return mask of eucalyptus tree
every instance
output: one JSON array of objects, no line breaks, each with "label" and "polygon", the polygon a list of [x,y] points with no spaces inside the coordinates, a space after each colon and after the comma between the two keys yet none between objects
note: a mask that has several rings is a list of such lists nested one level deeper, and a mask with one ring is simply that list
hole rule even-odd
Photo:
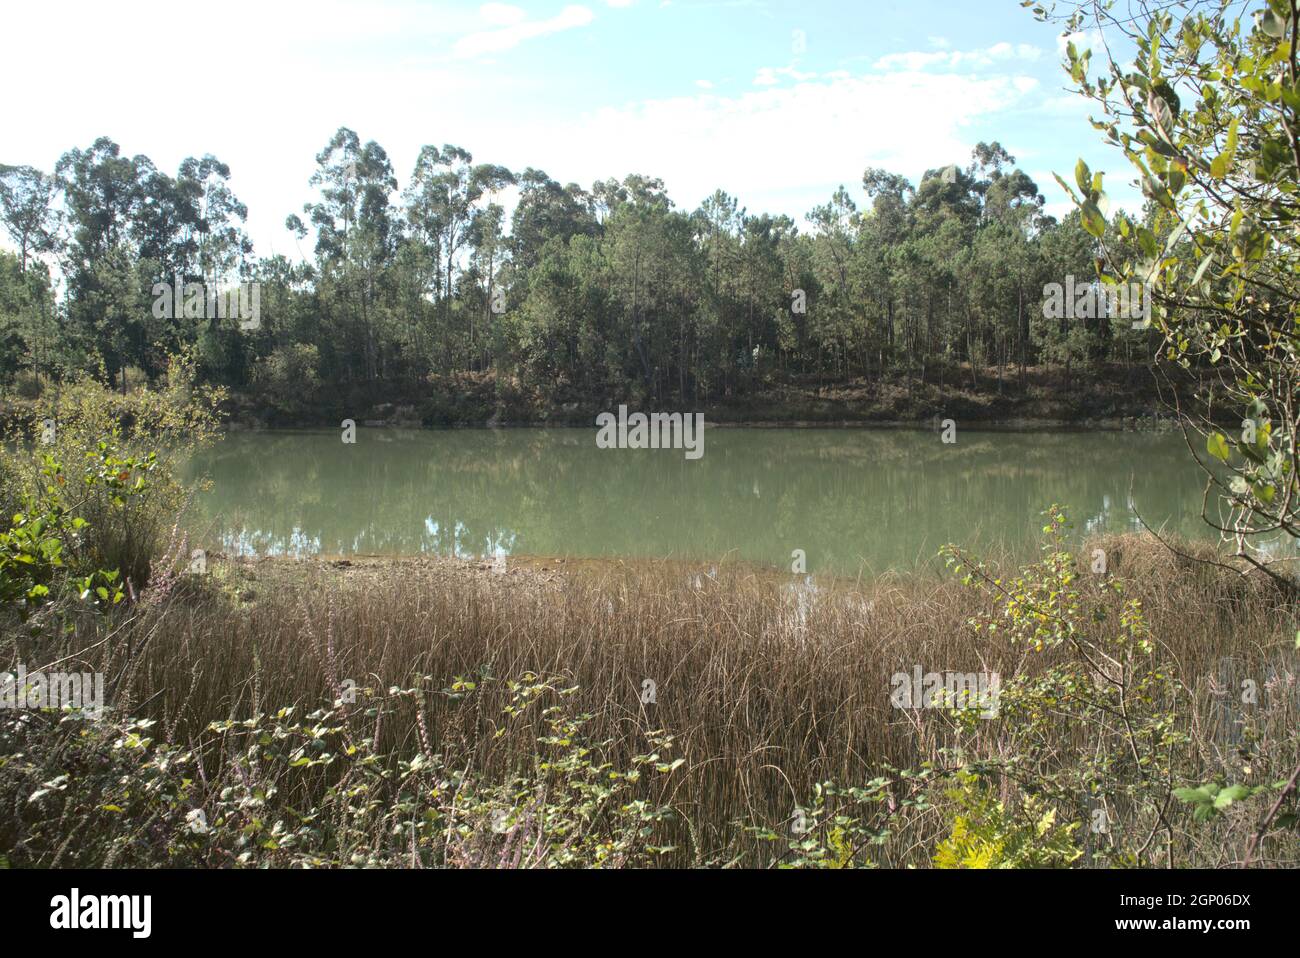
[{"label": "eucalyptus tree", "polygon": [[[500,261],[506,246],[503,231],[505,216],[504,208],[499,203],[492,202],[472,212],[469,231],[469,244],[471,248],[471,269],[482,284],[481,337],[491,337],[494,329],[493,316],[504,313],[506,305],[506,291],[498,276]],[[475,372],[483,362],[484,347],[476,341],[473,314],[471,310],[469,337],[469,368]]]},{"label": "eucalyptus tree", "polygon": [[[317,167],[309,179],[309,185],[319,190],[319,199],[303,204],[303,211],[315,229],[317,258],[322,261],[346,260],[348,239],[358,218],[359,194],[358,166],[362,149],[358,134],[342,126],[315,158]],[[301,231],[302,223],[295,215],[286,220],[287,227]]]},{"label": "eucalyptus tree", "polygon": [[160,170],[146,156],[135,159],[137,200],[132,206],[128,234],[139,259],[147,262],[160,279],[165,278],[170,282],[177,274],[183,278],[197,272],[199,213],[195,184],[175,178]]},{"label": "eucalyptus tree", "polygon": [[441,150],[433,146],[424,146],[419,153],[406,196],[408,218],[432,240],[429,244],[442,263],[440,288],[434,292],[441,301],[445,360],[449,368],[452,363],[452,306],[456,291],[454,280],[463,251],[470,239],[474,216],[481,203],[515,182],[515,175],[502,165],[474,164],[472,154],[459,147],[445,144]]},{"label": "eucalyptus tree", "polygon": [[[136,270],[141,284],[141,299],[152,302],[155,283],[180,284],[172,310],[154,310],[149,302],[139,319],[123,319],[133,332],[129,350],[132,362],[149,375],[158,374],[165,366],[165,354],[193,342],[208,320],[206,308],[194,317],[182,306],[184,283],[197,276],[197,234],[199,214],[193,187],[157,169],[151,160],[143,156],[134,158],[136,182],[136,199],[131,210],[126,240],[97,261],[101,269],[117,264]],[[164,347],[161,351],[150,348],[156,345]]]},{"label": "eucalyptus tree", "polygon": [[[413,336],[423,359],[433,366],[440,355],[444,368],[449,366],[449,350],[446,333],[439,337],[435,328],[433,310],[426,308],[429,302],[442,306],[442,246],[445,210],[438,198],[433,178],[437,175],[438,150],[434,147],[426,146],[421,149],[411,179],[402,197],[402,208],[407,227],[403,255],[407,311],[412,318]],[[441,349],[435,349],[433,343],[436,338],[442,338]]]},{"label": "eucalyptus tree", "polygon": [[59,215],[55,205],[58,194],[58,183],[54,178],[30,166],[8,166],[0,164],[0,219],[18,251],[17,256],[0,263],[4,274],[0,284],[0,351],[5,369],[15,372],[27,364],[39,374],[49,373],[58,346],[54,312],[55,302],[49,269],[35,257],[59,251]]},{"label": "eucalyptus tree", "polygon": [[93,368],[95,352],[104,358],[109,374],[117,377],[124,392],[127,387],[125,371],[145,337],[141,334],[149,313],[141,293],[142,278],[137,272],[137,254],[132,242],[133,225],[141,203],[140,170],[153,167],[145,157],[122,157],[119,145],[103,136],[86,149],[71,149],[60,158],[55,171],[62,189],[71,234],[66,249],[68,299],[67,312],[74,331],[94,349],[85,359]]},{"label": "eucalyptus tree", "polygon": [[627,191],[617,178],[610,178],[606,180],[598,180],[593,184],[591,192],[593,213],[596,217],[598,225],[602,227],[618,205],[627,200]]},{"label": "eucalyptus tree", "polygon": [[[362,144],[356,132],[342,126],[316,157],[317,168],[309,181],[318,191],[319,199],[302,207],[316,229],[316,253],[322,281],[322,306],[341,317],[342,350],[334,355],[350,379],[357,378],[355,359],[361,357],[361,377],[368,381],[379,377],[384,365],[384,312],[382,300],[387,285],[381,281],[395,254],[399,233],[390,199],[397,186],[386,152],[374,140]],[[285,223],[301,235],[305,227],[295,215]]]},{"label": "eucalyptus tree", "polygon": [[31,255],[53,252],[58,246],[58,212],[54,206],[58,193],[58,183],[54,178],[30,166],[12,166],[0,164],[0,219],[19,251],[19,268],[22,273],[26,272]]},{"label": "eucalyptus tree", "polygon": [[65,153],[57,163],[55,171],[64,195],[71,234],[70,252],[74,268],[84,268],[100,254],[126,238],[139,195],[139,167],[141,158],[133,159],[121,156],[120,146],[107,137],[101,137],[85,150],[73,149]]},{"label": "eucalyptus tree", "polygon": [[230,186],[231,172],[229,166],[208,153],[201,158],[187,158],[180,164],[177,180],[191,192],[198,218],[192,226],[196,248],[196,265],[205,282],[215,283],[224,278],[234,276],[247,262],[252,253],[252,244],[244,229],[248,214],[247,206],[239,200]]},{"label": "eucalyptus tree", "polygon": [[976,175],[975,191],[981,196],[981,224],[974,241],[974,260],[980,264],[973,278],[986,292],[972,297],[982,315],[984,328],[989,339],[1001,389],[1003,367],[1014,357],[1024,371],[1030,339],[1030,317],[1038,305],[1042,284],[1039,278],[1035,239],[1050,220],[1044,213],[1045,199],[1034,180],[1016,166],[1016,158],[995,141],[990,144],[980,143],[973,149],[973,169]]},{"label": "eucalyptus tree", "polygon": [[[158,173],[141,185],[147,192],[166,199],[150,212],[157,225],[148,231],[157,237],[141,245],[141,257],[153,257],[159,264],[159,276],[167,283],[173,276],[199,279],[208,290],[221,291],[250,266],[252,246],[243,228],[248,212],[230,187],[230,168],[209,153],[200,159],[189,157],[183,160],[174,179]],[[255,355],[249,332],[238,329],[238,318],[206,315],[200,319],[174,323],[171,341],[197,342],[200,362],[226,383],[245,383]]]},{"label": "eucalyptus tree", "polygon": [[595,216],[594,197],[576,184],[561,185],[542,171],[530,167],[518,176],[519,197],[511,218],[509,245],[512,262],[520,269],[529,270],[536,263],[543,245],[552,237],[566,244],[575,235],[595,235],[599,226]]}]

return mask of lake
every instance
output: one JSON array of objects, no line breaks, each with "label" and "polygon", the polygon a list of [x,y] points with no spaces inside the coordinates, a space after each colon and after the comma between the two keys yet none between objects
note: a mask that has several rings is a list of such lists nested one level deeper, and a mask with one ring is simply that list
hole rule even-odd
[{"label": "lake", "polygon": [[804,550],[807,571],[853,575],[913,567],[931,559],[944,542],[1030,551],[1037,540],[1041,510],[1055,502],[1066,506],[1079,532],[1139,530],[1138,513],[1153,527],[1198,538],[1213,536],[1199,518],[1203,480],[1178,433],[960,431],[952,445],[930,430],[708,428],[702,458],[690,462],[680,450],[598,449],[594,429],[402,430],[360,428],[354,445],[342,443],[339,430],[232,433],[188,464],[192,475],[208,475],[215,485],[200,498],[194,524],[199,545],[233,554],[436,554],[466,557],[505,555],[746,560],[790,570],[793,550]]}]

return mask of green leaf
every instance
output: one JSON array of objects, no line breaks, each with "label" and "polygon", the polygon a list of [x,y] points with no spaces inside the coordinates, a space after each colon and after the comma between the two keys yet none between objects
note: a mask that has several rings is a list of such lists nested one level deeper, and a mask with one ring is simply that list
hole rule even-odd
[{"label": "green leaf", "polygon": [[1084,228],[1088,233],[1096,238],[1101,238],[1105,232],[1106,221],[1098,206],[1090,199],[1084,201],[1081,206],[1082,222]]},{"label": "green leaf", "polygon": [[1265,10],[1259,17],[1258,24],[1261,31],[1268,36],[1275,39],[1280,39],[1285,36],[1286,28],[1282,18],[1271,10]]},{"label": "green leaf", "polygon": [[1199,285],[1214,258],[1214,254],[1210,253],[1202,260],[1197,269],[1192,281],[1193,285]]},{"label": "green leaf", "polygon": [[1233,802],[1250,796],[1251,789],[1243,785],[1237,784],[1225,788],[1217,794],[1214,800],[1214,807],[1220,810],[1230,806]]},{"label": "green leaf", "polygon": [[1180,99],[1167,82],[1161,80],[1156,82],[1151,86],[1148,96],[1148,108],[1160,129],[1168,135],[1172,134],[1174,124],[1180,113]]},{"label": "green leaf", "polygon": [[1224,151],[1211,162],[1210,168],[1211,176],[1217,179],[1223,179],[1230,170],[1237,150],[1239,117],[1234,117],[1230,124]]},{"label": "green leaf", "polygon": [[1207,450],[1209,454],[1222,461],[1227,462],[1229,458],[1230,452],[1226,439],[1221,433],[1216,432],[1210,434],[1207,438]]}]

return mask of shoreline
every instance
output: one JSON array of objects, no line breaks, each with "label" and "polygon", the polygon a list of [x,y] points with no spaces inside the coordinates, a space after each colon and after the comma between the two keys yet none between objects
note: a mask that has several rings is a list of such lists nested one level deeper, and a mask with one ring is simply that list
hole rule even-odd
[{"label": "shoreline", "polygon": [[[1091,420],[1071,420],[1040,418],[968,419],[954,418],[958,425],[972,431],[1029,433],[1050,431],[1079,432],[1142,432],[1159,433],[1175,431],[1180,427],[1173,417],[1119,417]],[[705,428],[740,429],[763,429],[892,430],[929,431],[938,428],[932,420],[810,420],[806,419],[750,420],[711,420],[705,419]],[[446,424],[426,424],[414,421],[392,420],[370,420],[357,423],[362,428],[437,432],[459,430],[596,429],[594,419],[590,422],[579,420],[458,422]],[[300,432],[338,429],[335,423],[270,424],[231,420],[222,424],[225,432]]]},{"label": "shoreline", "polygon": [[577,586],[603,588],[614,582],[628,583],[666,576],[701,590],[724,579],[827,594],[868,596],[886,589],[891,584],[926,581],[936,586],[946,578],[940,567],[887,570],[876,576],[849,575],[828,570],[815,573],[791,573],[778,566],[767,566],[739,559],[695,559],[524,555],[510,556],[503,570],[490,559],[422,554],[320,554],[308,556],[234,556],[218,551],[207,552],[209,576],[246,604],[258,600],[260,587],[302,587],[318,576],[342,584],[385,584],[395,576],[415,576],[431,582],[458,582],[478,584],[511,591],[546,592]]},{"label": "shoreline", "polygon": [[750,383],[730,394],[687,397],[645,391],[564,386],[551,390],[528,388],[507,374],[493,372],[434,376],[422,383],[365,383],[327,396],[305,397],[293,403],[276,403],[252,390],[235,390],[223,409],[223,421],[244,428],[306,428],[351,419],[358,424],[443,428],[516,428],[528,426],[593,426],[597,416],[626,404],[630,410],[701,413],[709,425],[762,428],[923,428],[948,417],[967,427],[1014,429],[1140,429],[1176,421],[1165,388],[1177,382],[1195,391],[1199,377],[1179,371],[1160,373],[1144,368],[1108,365],[1072,373],[1049,367],[1028,367],[1022,375],[1005,370],[1000,380],[989,368],[973,371],[967,366],[931,371],[927,377],[896,373],[828,382],[796,374]]},{"label": "shoreline", "polygon": [[[581,392],[568,385],[551,391],[529,388],[505,373],[441,374],[421,383],[389,381],[357,384],[329,392],[308,392],[289,401],[243,386],[231,386],[217,414],[224,430],[235,431],[335,428],[346,418],[361,426],[411,429],[593,427],[597,416],[623,405],[638,411],[686,411],[703,414],[708,425],[729,428],[927,429],[948,418],[965,428],[1011,431],[1157,431],[1176,428],[1177,415],[1167,404],[1166,386],[1186,386],[1195,394],[1199,376],[1109,365],[1070,373],[1051,367],[1028,367],[1023,374],[1008,372],[999,380],[987,369],[976,371],[964,366],[932,371],[926,379],[899,373],[831,382],[795,375],[756,382],[732,394],[695,399],[594,389]],[[33,394],[0,396],[0,424],[23,428],[51,413],[60,391],[56,385]],[[131,401],[115,393],[105,398],[127,410]]]}]

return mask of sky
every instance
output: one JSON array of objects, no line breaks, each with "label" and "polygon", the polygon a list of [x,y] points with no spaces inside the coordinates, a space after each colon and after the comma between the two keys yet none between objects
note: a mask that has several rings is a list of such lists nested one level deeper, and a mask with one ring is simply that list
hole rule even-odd
[{"label": "sky", "polygon": [[563,184],[636,174],[661,177],[678,207],[692,209],[719,187],[752,213],[785,213],[799,221],[843,184],[863,207],[862,171],[875,165],[917,180],[926,169],[966,163],[976,142],[998,140],[1032,176],[1058,216],[1071,208],[1051,172],[1070,180],[1078,157],[1121,180],[1108,183],[1113,201],[1126,206],[1126,162],[1088,125],[1089,104],[1067,90],[1058,34],[1011,0],[548,0],[477,4],[403,0],[227,0],[221,3],[43,1],[9,7],[4,15],[10,39],[0,66],[7,107],[0,128],[0,162],[51,170],[61,153],[105,135],[173,174],[184,157],[212,153],[231,167],[233,189],[249,208],[248,230],[259,255],[310,253],[282,225],[310,199],[314,158],[340,125],[384,146],[403,188],[422,144],[458,144],[482,162],[541,169]]}]

